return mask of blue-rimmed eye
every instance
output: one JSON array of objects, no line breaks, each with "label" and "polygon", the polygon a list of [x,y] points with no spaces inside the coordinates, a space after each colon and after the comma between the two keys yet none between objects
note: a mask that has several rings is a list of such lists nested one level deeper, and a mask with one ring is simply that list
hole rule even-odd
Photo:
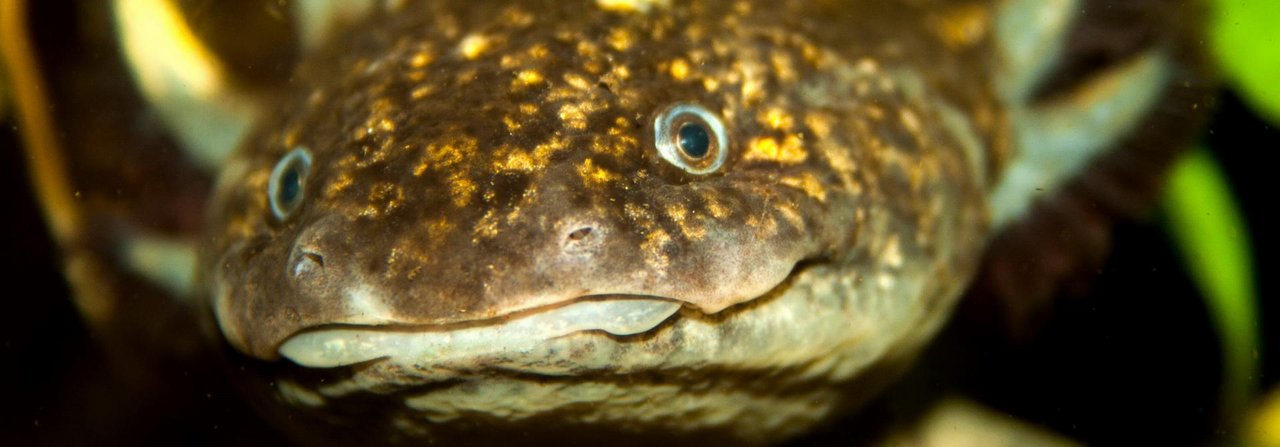
[{"label": "blue-rimmed eye", "polygon": [[304,198],[305,190],[305,184],[312,162],[312,157],[309,151],[304,147],[298,147],[286,154],[274,167],[269,178],[267,194],[272,211],[276,218],[282,221],[289,217],[299,206]]},{"label": "blue-rimmed eye", "polygon": [[709,174],[719,170],[728,156],[728,138],[723,124],[715,114],[700,105],[684,103],[668,107],[657,114],[654,121],[655,145],[660,156],[666,161],[690,174],[701,175]]}]

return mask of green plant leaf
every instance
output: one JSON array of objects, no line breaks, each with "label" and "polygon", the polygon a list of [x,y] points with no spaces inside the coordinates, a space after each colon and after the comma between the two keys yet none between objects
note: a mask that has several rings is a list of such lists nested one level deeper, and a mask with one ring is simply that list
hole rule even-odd
[{"label": "green plant leaf", "polygon": [[1212,4],[1212,16],[1210,24],[1210,34],[1216,59],[1225,76],[1236,88],[1250,105],[1272,122],[1280,124],[1280,0],[1214,0]]},{"label": "green plant leaf", "polygon": [[1184,264],[1204,298],[1223,346],[1224,363],[1222,396],[1223,414],[1227,421],[1238,421],[1255,393],[1258,370],[1258,313],[1249,233],[1222,170],[1206,150],[1198,149],[1184,157],[1174,169],[1165,198],[1165,213],[1170,232],[1180,250]]}]

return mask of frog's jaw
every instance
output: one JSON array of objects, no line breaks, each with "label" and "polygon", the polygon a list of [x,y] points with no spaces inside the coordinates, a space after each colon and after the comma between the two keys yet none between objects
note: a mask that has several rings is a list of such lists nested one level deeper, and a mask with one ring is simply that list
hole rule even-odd
[{"label": "frog's jaw", "polygon": [[678,311],[681,305],[676,301],[636,297],[603,297],[573,302],[547,310],[536,310],[502,318],[496,323],[483,322],[459,328],[448,327],[432,328],[387,329],[346,327],[306,331],[287,339],[278,350],[283,356],[300,365],[315,368],[344,366],[381,358],[395,359],[399,362],[414,360],[449,361],[513,351],[525,351],[549,340],[581,332],[598,331],[618,336],[634,335],[652,330]]},{"label": "frog's jaw", "polygon": [[[711,316],[669,301],[619,299],[594,303],[604,307],[618,305],[644,315],[631,321],[636,329],[656,323],[656,327],[631,336],[604,329],[567,331],[557,337],[545,328],[578,311],[570,305],[494,325],[433,332],[350,327],[304,332],[285,342],[281,350],[285,357],[304,366],[329,366],[378,356],[347,368],[313,371],[305,375],[278,379],[280,396],[303,413],[341,404],[350,398],[395,400],[377,408],[387,413],[376,419],[437,434],[457,428],[454,422],[472,420],[479,414],[513,427],[555,413],[581,424],[620,427],[679,435],[714,430],[729,430],[734,438],[759,442],[786,438],[816,425],[852,397],[863,398],[909,360],[940,326],[959,289],[935,287],[913,279],[938,273],[930,268],[913,269],[902,282],[888,286],[879,280],[891,267],[882,264],[854,274],[845,266],[818,264],[797,269],[792,279],[755,301]],[[526,338],[524,329],[541,326],[542,333]],[[919,306],[899,306],[902,301],[919,301]],[[760,380],[770,384],[768,389],[759,389]]]}]

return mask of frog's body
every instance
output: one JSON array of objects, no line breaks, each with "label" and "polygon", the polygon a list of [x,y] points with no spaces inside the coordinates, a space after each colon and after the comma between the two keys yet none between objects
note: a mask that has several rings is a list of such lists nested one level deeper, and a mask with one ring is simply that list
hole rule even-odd
[{"label": "frog's body", "polygon": [[[279,104],[265,108],[236,153],[199,157],[220,168],[207,211],[193,309],[274,386],[253,388],[290,419],[337,427],[343,436],[411,440],[499,440],[508,435],[581,438],[613,433],[682,439],[725,436],[753,443],[788,438],[866,398],[907,363],[938,328],[970,281],[993,231],[1021,218],[1041,189],[1054,188],[1137,125],[1175,78],[1170,49],[1155,44],[1054,101],[1033,102],[1035,89],[1054,65],[1075,1],[850,1],[840,2],[394,2],[333,21],[307,51]],[[144,253],[184,253],[139,235],[123,245]],[[186,280],[134,261],[143,274],[168,279],[179,295]]]}]

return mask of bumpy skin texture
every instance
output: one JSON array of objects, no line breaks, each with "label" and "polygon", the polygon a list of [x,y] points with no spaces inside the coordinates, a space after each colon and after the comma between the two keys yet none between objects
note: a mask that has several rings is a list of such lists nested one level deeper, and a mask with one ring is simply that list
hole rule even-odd
[{"label": "bumpy skin texture", "polygon": [[[410,439],[446,439],[492,428],[571,427],[684,437],[716,432],[755,442],[786,436],[818,422],[848,397],[827,392],[909,358],[945,317],[970,275],[986,237],[984,194],[1007,154],[1003,112],[990,91],[990,7],[986,2],[853,0],[841,2],[682,2],[644,12],[577,2],[410,2],[352,23],[302,65],[292,84],[293,98],[258,128],[219,176],[201,272],[217,322],[231,346],[280,374],[279,401],[318,413],[319,419]],[[608,298],[613,295],[656,297],[685,303],[683,311],[651,332],[627,338],[586,332],[546,342],[535,350],[435,364],[431,358],[371,362],[330,372],[301,371],[280,358],[276,348],[298,331],[339,326],[374,326],[393,331],[440,331],[493,324],[586,297]],[[675,103],[697,103],[720,117],[729,135],[728,160],[717,172],[700,177],[683,172],[657,156],[653,132],[654,114]],[[269,173],[286,152],[307,147],[314,157],[299,209],[283,220],[272,215],[267,196]],[[872,386],[851,388],[864,397]]]}]

